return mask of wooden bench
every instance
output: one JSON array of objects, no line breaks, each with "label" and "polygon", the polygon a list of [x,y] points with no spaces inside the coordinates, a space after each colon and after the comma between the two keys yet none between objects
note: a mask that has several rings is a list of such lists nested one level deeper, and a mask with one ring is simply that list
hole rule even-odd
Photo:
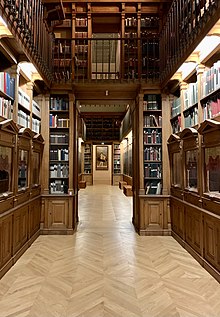
[{"label": "wooden bench", "polygon": [[82,181],[79,181],[78,185],[79,183],[79,189],[83,189],[86,188],[86,181],[80,180]]},{"label": "wooden bench", "polygon": [[119,181],[119,188],[122,189],[123,189],[123,186],[128,184],[126,183],[128,182],[123,181]]},{"label": "wooden bench", "polygon": [[123,188],[123,192],[125,195],[126,196],[133,196],[132,186],[130,185],[124,185]]}]

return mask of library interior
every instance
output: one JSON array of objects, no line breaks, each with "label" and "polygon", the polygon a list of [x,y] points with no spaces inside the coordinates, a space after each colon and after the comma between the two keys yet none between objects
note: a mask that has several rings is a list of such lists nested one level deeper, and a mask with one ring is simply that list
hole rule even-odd
[{"label": "library interior", "polygon": [[79,193],[95,185],[107,185],[119,187],[122,196],[130,196],[132,200],[132,225],[138,236],[171,236],[201,264],[216,280],[220,283],[220,4],[219,0],[156,0],[152,1],[68,0],[0,0],[0,277],[4,276],[31,245],[41,235],[75,235],[80,218],[79,211]]}]

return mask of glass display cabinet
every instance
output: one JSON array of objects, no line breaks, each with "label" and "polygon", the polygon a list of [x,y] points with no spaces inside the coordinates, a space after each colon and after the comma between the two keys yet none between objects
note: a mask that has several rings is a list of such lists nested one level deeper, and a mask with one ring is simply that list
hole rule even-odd
[{"label": "glass display cabinet", "polygon": [[17,176],[18,174],[17,183],[17,190],[20,191],[25,191],[30,185],[30,159],[31,145],[32,138],[34,133],[28,128],[22,128],[19,130],[18,139],[18,167]]},{"label": "glass display cabinet", "polygon": [[11,192],[12,190],[12,148],[0,145],[0,195],[7,192]]},{"label": "glass display cabinet", "polygon": [[184,163],[184,187],[186,190],[193,191],[197,192],[199,187],[198,180],[198,132],[196,129],[192,128],[186,128],[181,132],[180,137],[183,143]]},{"label": "glass display cabinet", "polygon": [[43,152],[44,142],[44,140],[41,134],[36,134],[33,138],[32,147],[33,151],[32,154],[31,167],[32,171],[31,176],[31,186],[34,187],[38,187],[40,183],[41,160]]},{"label": "glass display cabinet", "polygon": [[18,190],[24,188],[22,189],[26,189],[28,186],[28,172],[29,158],[28,160],[29,155],[29,151],[21,149],[19,149],[18,160]]},{"label": "glass display cabinet", "polygon": [[219,201],[220,197],[220,122],[214,121],[216,120],[206,119],[201,125],[198,131],[202,136],[203,158],[203,181],[204,187],[202,192],[210,197],[216,197]]},{"label": "glass display cabinet", "polygon": [[[7,196],[12,196],[14,189],[13,173],[14,163],[13,159],[14,157],[14,149],[16,145],[16,134],[18,133],[18,129],[15,123],[11,120],[5,120],[1,122],[0,123],[0,200],[9,197]],[[1,203],[0,205],[0,212],[1,210]]]},{"label": "glass display cabinet", "polygon": [[181,194],[178,192],[182,190],[183,176],[182,178],[183,173],[182,168],[181,145],[181,140],[179,136],[175,134],[171,134],[168,140],[168,147],[170,163],[171,179],[171,192],[174,196],[178,196]]}]

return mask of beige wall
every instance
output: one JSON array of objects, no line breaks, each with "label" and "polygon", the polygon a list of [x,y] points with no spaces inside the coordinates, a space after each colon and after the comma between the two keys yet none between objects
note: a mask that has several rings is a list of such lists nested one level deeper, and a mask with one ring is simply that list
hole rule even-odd
[{"label": "beige wall", "polygon": [[108,170],[96,170],[96,145],[93,145],[93,183],[96,184],[107,184],[111,185],[112,169],[112,146],[110,145],[108,145]]}]

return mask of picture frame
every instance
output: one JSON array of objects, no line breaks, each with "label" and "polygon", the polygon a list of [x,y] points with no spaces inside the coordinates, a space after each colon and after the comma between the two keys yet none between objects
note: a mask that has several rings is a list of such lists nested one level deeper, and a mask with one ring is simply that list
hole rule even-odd
[{"label": "picture frame", "polygon": [[108,170],[108,146],[101,146],[97,145],[96,148],[96,170]]}]

